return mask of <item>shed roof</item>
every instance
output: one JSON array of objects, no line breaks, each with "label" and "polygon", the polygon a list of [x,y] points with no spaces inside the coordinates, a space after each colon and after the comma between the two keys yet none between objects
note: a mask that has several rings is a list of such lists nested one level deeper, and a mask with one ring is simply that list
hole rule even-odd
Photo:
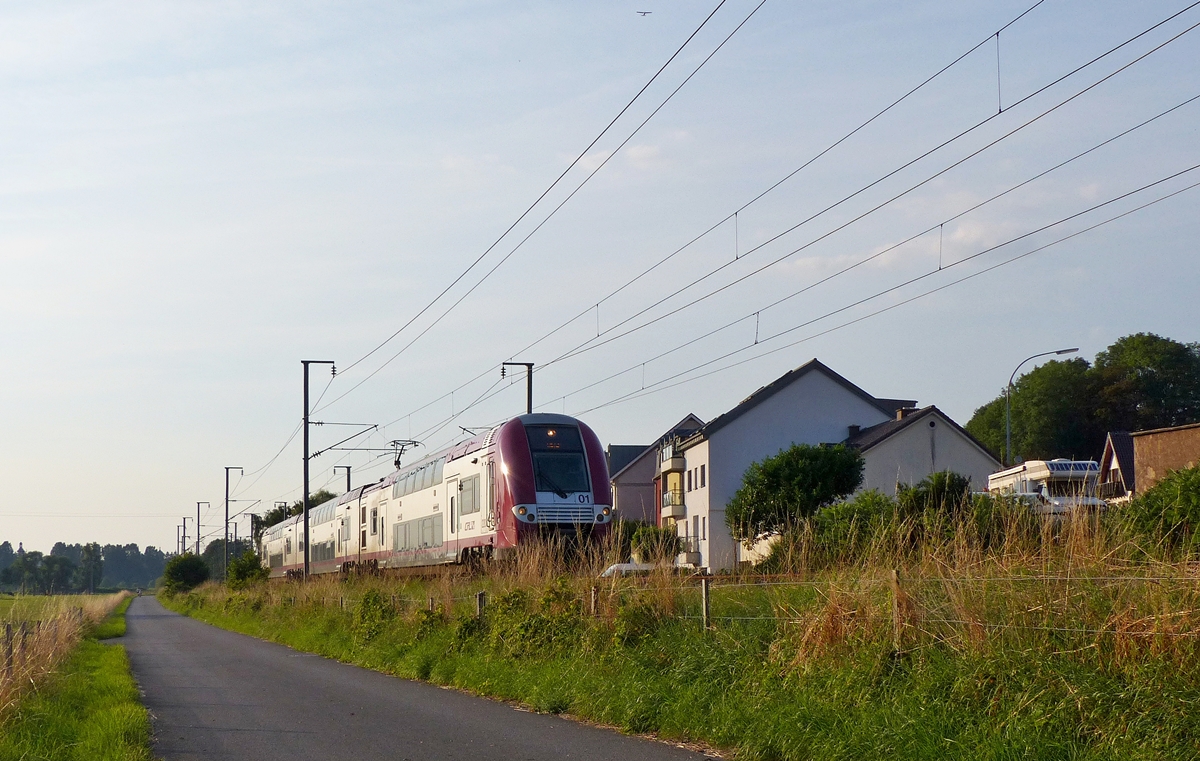
[{"label": "shed roof", "polygon": [[1112,468],[1111,463],[1115,460],[1126,490],[1131,493],[1135,491],[1135,478],[1133,434],[1127,432],[1116,431],[1107,434],[1104,452],[1101,461],[1099,478],[1100,482],[1108,482],[1108,474]]}]

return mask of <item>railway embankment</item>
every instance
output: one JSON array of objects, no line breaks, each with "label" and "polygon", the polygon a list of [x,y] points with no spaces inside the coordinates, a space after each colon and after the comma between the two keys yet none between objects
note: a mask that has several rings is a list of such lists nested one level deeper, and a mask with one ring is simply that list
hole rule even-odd
[{"label": "railway embankment", "polygon": [[560,566],[494,568],[482,574],[452,574],[430,582],[370,577],[264,584],[236,591],[212,584],[163,600],[169,607],[212,624],[402,677],[424,680],[677,742],[693,742],[751,759],[939,758],[948,759],[1195,759],[1200,753],[1200,577],[1187,560],[1131,560],[1134,550],[1119,552],[1100,526],[1092,524],[983,545],[958,532],[906,554],[867,549],[858,559],[785,576],[719,576],[706,580],[667,574],[604,581]]}]

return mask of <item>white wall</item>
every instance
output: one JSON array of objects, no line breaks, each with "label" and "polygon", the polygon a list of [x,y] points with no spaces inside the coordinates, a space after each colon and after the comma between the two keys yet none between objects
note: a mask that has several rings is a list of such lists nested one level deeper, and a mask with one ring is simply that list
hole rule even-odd
[{"label": "white wall", "polygon": [[625,520],[638,521],[657,525],[660,505],[656,505],[654,482],[658,453],[656,448],[647,453],[644,453],[624,469],[618,478],[613,481],[614,510],[618,518]]},{"label": "white wall", "polygon": [[897,484],[914,484],[934,472],[949,470],[971,478],[972,489],[979,491],[987,490],[988,475],[998,470],[1001,464],[981,449],[937,412],[928,415],[905,428],[864,453],[864,479],[861,489],[877,489],[889,495],[895,494]]}]

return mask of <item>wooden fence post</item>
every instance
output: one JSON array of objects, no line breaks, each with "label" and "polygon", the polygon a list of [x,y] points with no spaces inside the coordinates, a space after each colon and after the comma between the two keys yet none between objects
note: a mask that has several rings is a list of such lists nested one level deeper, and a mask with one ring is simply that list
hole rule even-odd
[{"label": "wooden fence post", "polygon": [[901,650],[902,644],[902,629],[903,625],[901,607],[901,597],[900,574],[898,570],[892,569],[890,576],[890,584],[892,596],[893,642],[893,646],[896,651]]},{"label": "wooden fence post", "polygon": [[594,585],[591,587],[590,598],[590,614],[594,617],[598,616],[599,600],[599,591],[598,586]]},{"label": "wooden fence post", "polygon": [[702,620],[703,628],[707,630],[711,627],[711,607],[710,603],[711,583],[711,578],[706,576],[701,579],[702,603]]},{"label": "wooden fence post", "polygon": [[428,611],[432,613],[435,609],[435,601],[433,596],[428,596]]},{"label": "wooden fence post", "polygon": [[12,624],[6,622],[4,636],[4,671],[6,681],[11,681],[13,677],[14,665],[13,633]]},{"label": "wooden fence post", "polygon": [[480,591],[475,594],[476,602],[476,617],[482,617],[486,603],[486,591]]}]

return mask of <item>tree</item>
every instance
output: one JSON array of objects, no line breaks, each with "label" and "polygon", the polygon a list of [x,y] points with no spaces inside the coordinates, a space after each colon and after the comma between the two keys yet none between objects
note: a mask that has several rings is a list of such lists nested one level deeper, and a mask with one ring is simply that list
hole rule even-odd
[{"label": "tree", "polygon": [[1200,419],[1200,343],[1184,344],[1152,334],[1140,333],[1121,338],[1096,356],[1094,371],[1100,381],[1101,389],[1097,412],[1100,419],[1112,430],[1143,430],[1187,424]]},{"label": "tree", "polygon": [[43,589],[42,566],[43,553],[36,551],[29,552],[18,553],[12,564],[0,574],[0,582],[18,589],[22,593],[37,593]]},{"label": "tree", "polygon": [[77,568],[75,564],[67,557],[52,555],[43,559],[41,573],[42,591],[47,594],[62,594],[73,591],[75,588],[73,583]]},{"label": "tree", "polygon": [[229,563],[228,585],[235,589],[241,589],[268,578],[269,570],[263,566],[260,559],[254,551],[244,551]]},{"label": "tree", "polygon": [[204,560],[192,553],[187,553],[170,558],[163,571],[164,588],[170,593],[183,592],[191,589],[206,581],[209,577],[209,569]]},{"label": "tree", "polygon": [[90,543],[81,547],[78,575],[78,588],[85,590],[90,593],[94,593],[96,587],[103,577],[103,566],[102,549],[98,543]]},{"label": "tree", "polygon": [[863,475],[863,461],[860,452],[842,445],[828,446],[794,445],[788,449],[751,465],[743,476],[743,484],[726,507],[726,522],[735,538],[747,542],[772,533],[781,533],[824,506],[848,495],[860,485]]},{"label": "tree", "polygon": [[1005,452],[1005,393],[977,409],[965,428],[993,450],[1004,454],[1005,462],[1062,457],[1083,459],[1100,457],[1108,431],[1149,429],[1200,421],[1200,344],[1184,344],[1151,334],[1124,336],[1096,356],[1094,366],[1083,359],[1047,362],[1015,380],[1012,395],[1012,453]]},{"label": "tree", "polygon": [[897,502],[905,513],[912,514],[928,510],[935,510],[945,512],[953,512],[969,504],[971,489],[970,478],[951,471],[940,471],[927,476],[915,485],[907,486],[898,491]]},{"label": "tree", "polygon": [[[255,520],[252,529],[252,533],[255,546],[259,543],[262,533],[265,529],[282,522],[288,518],[302,514],[302,500],[297,500],[290,505],[281,505],[274,507]],[[310,495],[309,504],[311,509],[339,496],[323,488]]]},{"label": "tree", "polygon": [[15,553],[9,541],[0,542],[0,571],[2,571],[10,566],[14,560],[15,556]]}]

